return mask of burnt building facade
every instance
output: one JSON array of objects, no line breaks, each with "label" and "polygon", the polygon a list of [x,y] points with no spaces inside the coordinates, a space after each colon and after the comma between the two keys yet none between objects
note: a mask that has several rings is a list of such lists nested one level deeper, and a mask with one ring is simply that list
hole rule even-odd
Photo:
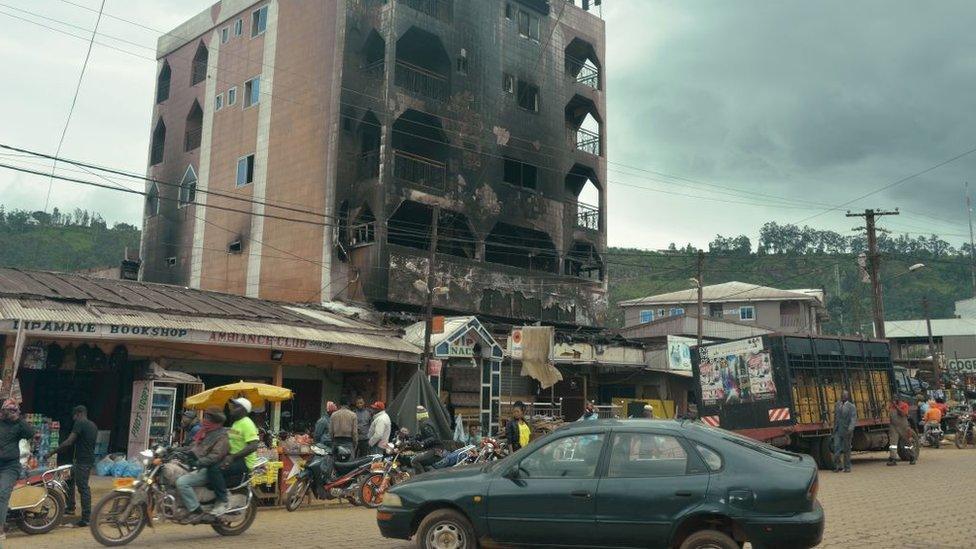
[{"label": "burnt building facade", "polygon": [[417,310],[425,304],[429,249],[435,232],[434,301],[436,309],[519,322],[540,320],[563,325],[600,326],[606,307],[606,127],[604,22],[592,12],[565,0],[339,0],[321,2],[224,0],[161,39],[154,124],[142,256],[145,279],[274,299],[298,301],[341,299],[366,302],[387,310]]}]

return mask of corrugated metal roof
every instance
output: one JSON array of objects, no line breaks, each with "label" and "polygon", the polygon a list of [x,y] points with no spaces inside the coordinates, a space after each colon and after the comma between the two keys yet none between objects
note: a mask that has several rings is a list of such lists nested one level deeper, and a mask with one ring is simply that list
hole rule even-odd
[{"label": "corrugated metal roof", "polygon": [[[708,285],[703,288],[703,301],[709,303],[790,300],[813,301],[821,303],[822,296],[811,290],[784,290],[753,284],[734,281],[715,285]],[[617,305],[628,306],[659,304],[676,304],[697,302],[698,292],[696,288],[689,289],[635,299],[621,301]]]},{"label": "corrugated metal roof", "polygon": [[205,317],[190,317],[156,312],[113,309],[106,310],[80,304],[48,301],[0,298],[0,320],[10,320],[110,325],[177,329],[298,339],[359,348],[366,350],[377,349],[418,357],[421,349],[398,337],[394,337],[388,330],[332,330],[309,326],[300,326],[243,320]]},{"label": "corrugated metal roof", "polygon": [[[952,319],[931,319],[933,337],[954,336],[969,336],[976,335],[976,319],[956,318]],[[887,338],[927,338],[927,328],[925,319],[918,320],[885,321],[885,332]]]},{"label": "corrugated metal roof", "polygon": [[[431,348],[435,347],[454,334],[459,329],[467,324],[476,317],[470,316],[460,316],[456,317],[445,317],[444,328],[442,333],[431,334]],[[417,322],[406,328],[403,339],[408,342],[418,346],[422,347],[424,343],[425,329],[425,322]]]},{"label": "corrugated metal roof", "polygon": [[361,319],[358,313],[340,314],[344,307],[338,307],[328,310],[323,306],[283,303],[176,286],[133,281],[100,279],[78,274],[0,268],[0,319],[72,322],[183,329],[285,337],[360,347],[373,347],[394,352],[419,355],[419,349],[401,338],[400,330]]},{"label": "corrugated metal roof", "polygon": [[[658,320],[621,329],[619,333],[625,338],[639,340],[665,337],[669,335],[680,336],[697,336],[697,318],[692,315],[680,315]],[[765,334],[773,333],[773,330],[755,325],[748,325],[743,323],[706,317],[703,320],[703,337],[707,339],[736,339]]]}]

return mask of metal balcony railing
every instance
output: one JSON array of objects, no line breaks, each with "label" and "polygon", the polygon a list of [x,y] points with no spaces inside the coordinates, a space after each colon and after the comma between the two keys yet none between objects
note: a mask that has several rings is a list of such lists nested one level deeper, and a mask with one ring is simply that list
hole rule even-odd
[{"label": "metal balcony railing", "polygon": [[188,152],[196,149],[200,147],[202,138],[202,127],[188,129],[186,130],[185,141],[185,151]]},{"label": "metal balcony railing", "polygon": [[378,150],[363,152],[358,159],[358,167],[357,172],[359,180],[364,180],[376,178],[379,174],[379,152]]},{"label": "metal balcony railing", "polygon": [[394,177],[408,182],[441,190],[446,189],[446,164],[403,151],[397,150],[394,153]]},{"label": "metal balcony railing", "polygon": [[447,22],[451,22],[453,14],[453,0],[400,0],[401,3],[411,8],[427,15],[441,20]]},{"label": "metal balcony railing", "polygon": [[409,63],[397,60],[396,64],[395,77],[395,84],[409,91],[431,98],[439,100],[446,100],[449,96],[449,83],[446,77]]},{"label": "metal balcony railing", "polygon": [[351,226],[351,235],[350,246],[359,246],[371,243],[375,241],[375,222],[369,222]]},{"label": "metal balcony railing", "polygon": [[576,130],[576,149],[585,152],[598,156],[601,154],[601,150],[600,135],[591,131],[580,128]]},{"label": "metal balcony railing", "polygon": [[577,226],[581,228],[593,230],[599,230],[599,208],[585,203],[577,203]]},{"label": "metal balcony railing", "polygon": [[383,59],[364,65],[362,69],[365,75],[370,78],[381,79],[384,77],[385,63]]},{"label": "metal balcony railing", "polygon": [[582,60],[570,57],[566,57],[566,63],[567,73],[578,83],[585,85],[597,90],[600,90],[600,76],[599,69],[593,64],[587,60]]}]

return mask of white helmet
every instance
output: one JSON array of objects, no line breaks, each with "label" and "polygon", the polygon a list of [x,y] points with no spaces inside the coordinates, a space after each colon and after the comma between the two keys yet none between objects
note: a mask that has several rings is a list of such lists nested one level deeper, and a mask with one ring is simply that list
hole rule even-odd
[{"label": "white helmet", "polygon": [[243,397],[238,397],[240,398],[231,399],[231,403],[232,402],[245,409],[246,413],[251,413],[252,409],[252,403],[247,398]]}]

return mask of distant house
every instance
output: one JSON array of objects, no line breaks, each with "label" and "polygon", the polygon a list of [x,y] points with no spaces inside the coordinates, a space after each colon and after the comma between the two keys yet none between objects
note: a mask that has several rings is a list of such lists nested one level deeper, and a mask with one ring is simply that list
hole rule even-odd
[{"label": "distant house", "polygon": [[[703,287],[703,315],[708,318],[747,324],[777,332],[792,333],[820,333],[823,322],[829,319],[825,304],[825,291],[817,289],[801,289],[785,290],[735,281]],[[694,316],[697,307],[698,291],[695,287],[689,289],[619,302],[619,306],[623,309],[625,329],[662,320],[673,316]]]}]

